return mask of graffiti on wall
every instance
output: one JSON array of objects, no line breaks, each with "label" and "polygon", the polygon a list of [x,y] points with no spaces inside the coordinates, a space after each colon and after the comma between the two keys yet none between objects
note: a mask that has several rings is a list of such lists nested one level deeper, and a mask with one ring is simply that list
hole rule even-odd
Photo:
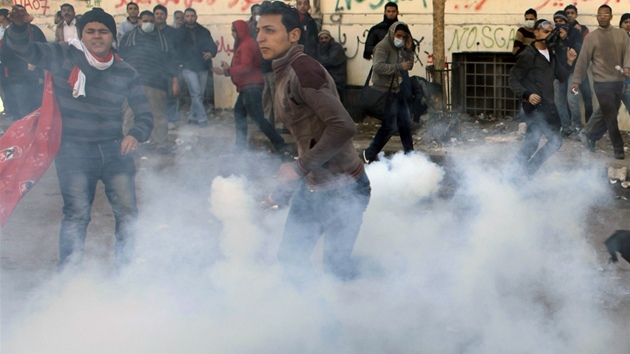
[{"label": "graffiti on wall", "polygon": [[[538,0],[528,3],[527,7],[532,7],[538,11],[543,10],[553,11],[557,9],[562,9],[570,4],[580,7],[580,5],[592,7],[594,3],[593,0],[569,0],[565,1],[561,0]],[[453,9],[460,11],[476,11],[489,10],[483,7],[491,7],[496,5],[496,0],[453,0]],[[623,0],[604,0],[597,3],[597,7],[603,4],[611,5],[614,3],[621,3]]]},{"label": "graffiti on wall", "polygon": [[190,7],[194,7],[197,5],[213,6],[223,4],[227,1],[227,7],[231,9],[235,7],[239,8],[243,12],[248,11],[252,5],[262,3],[263,0],[117,0],[118,2],[115,6],[115,8],[125,8],[129,2],[134,2],[142,8],[142,4],[147,5],[161,5],[165,6],[172,5],[182,5],[187,8]]},{"label": "graffiti on wall", "polygon": [[[228,40],[226,40],[224,36],[221,36],[218,41],[217,39],[215,42],[218,48],[217,53],[225,53],[229,56],[232,52],[232,49],[230,45]],[[230,36],[230,40],[232,40],[233,42],[233,40]]]},{"label": "graffiti on wall", "polygon": [[11,6],[13,5],[13,1],[11,0],[0,0],[0,6],[4,7],[5,6]]},{"label": "graffiti on wall", "polygon": [[453,51],[487,49],[500,49],[511,50],[512,44],[517,30],[513,28],[509,28],[486,26],[474,26],[472,27],[462,27],[453,29],[453,37],[447,49],[449,51]]},{"label": "graffiti on wall", "polygon": [[27,11],[32,14],[38,14],[45,15],[48,13],[49,5],[49,0],[13,0],[13,4],[25,6],[24,7]]},{"label": "graffiti on wall", "polygon": [[[353,3],[357,4],[365,3],[369,5],[369,8],[373,10],[378,9],[382,9],[385,4],[391,0],[336,0],[335,11],[351,10]],[[421,3],[425,9],[428,7],[427,0],[394,0],[391,2],[397,3],[408,2]]]}]

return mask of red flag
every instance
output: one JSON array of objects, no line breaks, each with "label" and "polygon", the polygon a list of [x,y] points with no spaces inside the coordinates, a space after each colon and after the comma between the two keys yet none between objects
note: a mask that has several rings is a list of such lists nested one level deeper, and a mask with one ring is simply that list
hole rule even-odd
[{"label": "red flag", "polygon": [[0,138],[0,227],[4,226],[19,201],[47,171],[59,149],[61,140],[62,124],[60,111],[54,92],[51,73],[46,72],[42,103],[41,107],[18,121],[12,124]]}]

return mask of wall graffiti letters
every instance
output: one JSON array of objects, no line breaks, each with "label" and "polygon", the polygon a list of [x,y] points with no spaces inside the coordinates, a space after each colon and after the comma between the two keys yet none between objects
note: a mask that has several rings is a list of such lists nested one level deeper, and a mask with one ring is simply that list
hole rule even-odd
[{"label": "wall graffiti letters", "polygon": [[38,13],[44,15],[46,15],[49,8],[48,0],[13,0],[13,4],[25,6],[24,7],[27,11],[31,13]]},{"label": "wall graffiti letters", "polygon": [[456,51],[476,49],[501,49],[510,50],[517,30],[513,28],[509,28],[486,26],[476,26],[474,27],[465,27],[455,28],[453,31],[453,37],[447,49],[449,51]]},{"label": "wall graffiti letters", "polygon": [[[553,11],[558,9],[562,9],[568,5],[572,4],[578,7],[583,6],[593,6],[593,0],[538,0],[528,3],[527,7],[532,7],[538,11],[542,10]],[[453,3],[452,8],[457,11],[471,11],[480,12],[484,10],[487,10],[491,7],[496,5],[497,0],[452,0],[451,3]],[[625,0],[604,0],[597,3],[597,6],[604,4],[620,3]]]},{"label": "wall graffiti letters", "polygon": [[[187,8],[197,5],[214,6],[220,3],[216,0],[134,0],[117,0],[118,2],[115,6],[115,8],[125,8],[128,3],[133,1],[141,7],[142,4],[149,5],[161,5],[165,6],[172,5],[182,5]],[[243,12],[248,11],[252,5],[262,3],[263,0],[227,0],[227,7],[231,9],[236,7],[240,4],[239,10]]]},{"label": "wall graffiti letters", "polygon": [[[373,10],[378,9],[382,9],[385,4],[390,1],[382,0],[336,0],[336,4],[335,7],[336,11],[351,10],[353,3],[359,4],[364,2],[369,4],[369,8]],[[405,1],[408,2],[418,2],[422,1],[423,7],[427,9],[427,0],[394,0],[391,2],[397,3]],[[345,7],[343,6],[345,3]]]},{"label": "wall graffiti letters", "polygon": [[226,44],[226,40],[224,36],[222,36],[218,39],[220,40],[215,41],[218,49],[217,52],[218,53],[225,53],[229,55],[233,52],[229,43]]},{"label": "wall graffiti letters", "polygon": [[11,0],[0,0],[0,6],[5,7],[3,6],[7,6],[8,7],[13,5],[13,1]]}]

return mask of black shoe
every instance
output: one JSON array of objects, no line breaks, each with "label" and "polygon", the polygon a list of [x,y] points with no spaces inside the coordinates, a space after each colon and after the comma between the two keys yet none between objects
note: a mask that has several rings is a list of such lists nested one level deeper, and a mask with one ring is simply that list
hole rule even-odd
[{"label": "black shoe", "polygon": [[589,151],[594,152],[595,150],[595,140],[590,139],[584,132],[580,132],[578,135],[579,140],[586,146]]},{"label": "black shoe", "polygon": [[199,122],[196,124],[200,127],[198,128],[206,128],[208,126],[208,122],[206,121],[202,121],[204,122]]},{"label": "black shoe", "polygon": [[622,160],[625,159],[625,154],[622,150],[621,152],[615,152],[614,154],[614,158],[618,160]]},{"label": "black shoe", "polygon": [[197,121],[193,120],[189,120],[188,119],[187,124],[192,125],[197,125],[200,123]]}]

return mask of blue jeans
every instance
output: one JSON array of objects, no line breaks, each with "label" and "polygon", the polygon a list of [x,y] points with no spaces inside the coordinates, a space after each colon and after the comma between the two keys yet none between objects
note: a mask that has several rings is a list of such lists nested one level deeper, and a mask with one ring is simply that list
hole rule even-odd
[{"label": "blue jeans", "polygon": [[564,83],[554,79],[554,98],[556,107],[562,126],[563,132],[572,132],[581,129],[582,125],[579,96],[571,93],[569,84],[572,80],[573,74],[571,74]]},{"label": "blue jeans", "polygon": [[208,75],[207,71],[197,72],[183,68],[182,73],[188,87],[191,99],[191,106],[188,117],[188,121],[201,123],[203,122],[207,122],[208,118],[205,110],[203,102],[205,91]]},{"label": "blue jeans", "polygon": [[264,116],[262,102],[262,89],[254,88],[244,90],[240,92],[234,107],[234,111],[236,134],[236,146],[240,148],[245,148],[247,143],[247,114],[257,124],[260,129],[267,137],[273,145],[275,150],[278,151],[285,147],[285,142],[272,125]]},{"label": "blue jeans", "polygon": [[310,260],[311,254],[319,238],[324,235],[323,267],[325,271],[332,273],[342,280],[349,280],[356,276],[357,270],[351,258],[351,254],[363,219],[363,214],[368,204],[371,193],[370,181],[365,173],[359,180],[344,188],[324,191],[310,191],[303,181],[292,197],[291,204],[278,254],[278,258],[292,281],[298,284],[306,280],[313,280],[315,276]]},{"label": "blue jeans", "polygon": [[376,157],[397,130],[400,136],[404,152],[408,153],[414,150],[411,126],[411,117],[408,105],[403,93],[399,92],[390,94],[385,116],[380,127],[369,146],[365,151],[365,155],[368,161],[374,161]]},{"label": "blue jeans", "polygon": [[[525,134],[523,143],[515,158],[515,166],[521,169],[520,173],[525,176],[530,176],[534,174],[548,158],[552,156],[562,145],[562,138],[559,133],[559,124],[555,107],[547,107],[547,109],[540,109],[530,114],[524,114],[524,120],[527,124],[527,129]],[[544,146],[538,149],[542,135],[546,137],[547,141]]]},{"label": "blue jeans", "polygon": [[96,187],[99,180],[103,182],[107,198],[112,208],[115,220],[115,249],[116,265],[121,266],[129,262],[133,250],[135,222],[138,214],[135,189],[135,163],[132,155],[121,155],[121,140],[96,143],[80,143],[63,141],[55,160],[55,164],[61,192],[64,201],[63,212],[64,216],[61,224],[59,250],[59,258],[58,269],[62,270],[67,263],[80,264],[83,258],[87,228],[91,218],[91,210],[95,195]]}]

